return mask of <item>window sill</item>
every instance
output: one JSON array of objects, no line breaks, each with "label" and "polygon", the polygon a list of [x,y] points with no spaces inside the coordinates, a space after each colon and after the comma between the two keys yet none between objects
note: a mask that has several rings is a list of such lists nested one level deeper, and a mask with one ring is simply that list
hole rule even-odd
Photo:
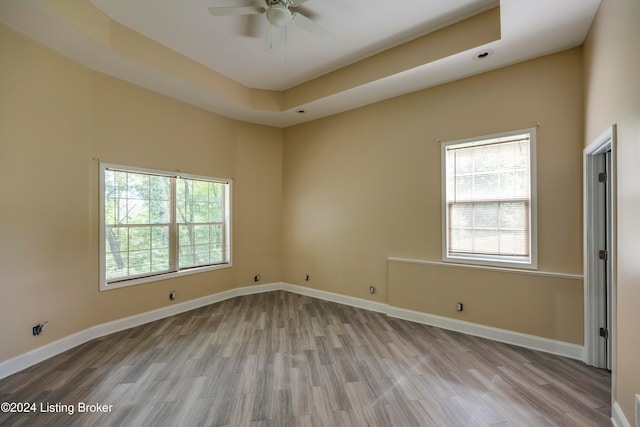
[{"label": "window sill", "polygon": [[514,269],[518,270],[522,269],[527,270],[537,270],[537,260],[526,260],[512,259],[508,257],[494,257],[468,256],[445,256],[443,258],[444,263],[469,265],[491,267],[509,269]]},{"label": "window sill", "polygon": [[136,285],[181,277],[185,276],[223,269],[232,267],[232,263],[230,261],[229,263],[219,264],[211,266],[199,267],[177,271],[177,272],[164,273],[156,275],[137,278],[118,282],[106,283],[101,282],[100,287],[100,291],[107,291]]}]

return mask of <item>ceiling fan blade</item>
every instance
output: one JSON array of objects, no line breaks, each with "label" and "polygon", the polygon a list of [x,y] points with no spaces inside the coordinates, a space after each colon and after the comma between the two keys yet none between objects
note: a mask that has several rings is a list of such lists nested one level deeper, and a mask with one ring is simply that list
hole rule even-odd
[{"label": "ceiling fan blade", "polygon": [[245,18],[245,22],[243,28],[243,36],[253,38],[262,38],[263,22],[263,18],[257,15],[250,15]]},{"label": "ceiling fan blade", "polygon": [[261,14],[267,10],[265,8],[257,6],[239,6],[237,7],[209,7],[208,9],[211,15],[218,16],[248,15]]},{"label": "ceiling fan blade", "polygon": [[293,4],[292,7],[297,7],[308,1],[309,0],[293,0]]},{"label": "ceiling fan blade", "polygon": [[303,15],[311,20],[313,20],[319,17],[317,13],[304,6],[300,6],[302,7],[296,7],[296,10],[291,12],[294,13],[298,13]]},{"label": "ceiling fan blade", "polygon": [[328,30],[312,21],[306,16],[296,12],[292,14],[292,21],[303,29],[319,38],[327,41],[331,41],[335,39],[335,35]]}]

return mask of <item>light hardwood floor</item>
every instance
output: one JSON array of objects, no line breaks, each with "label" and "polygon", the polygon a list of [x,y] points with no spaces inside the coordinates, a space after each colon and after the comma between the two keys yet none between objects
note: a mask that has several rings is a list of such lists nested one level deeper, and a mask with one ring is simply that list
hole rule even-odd
[{"label": "light hardwood floor", "polygon": [[[27,402],[72,407],[76,413],[0,414],[1,426],[274,426],[581,426],[610,426],[610,373],[591,368],[581,362],[396,319],[377,313],[280,291],[235,298],[94,340],[0,381],[0,402]],[[78,403],[112,405],[110,413],[77,413]]]}]

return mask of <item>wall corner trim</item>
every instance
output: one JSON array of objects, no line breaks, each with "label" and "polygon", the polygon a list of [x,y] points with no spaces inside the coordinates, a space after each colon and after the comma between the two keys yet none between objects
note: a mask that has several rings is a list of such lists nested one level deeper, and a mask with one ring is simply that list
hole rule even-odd
[{"label": "wall corner trim", "polygon": [[[434,315],[391,306],[387,304],[282,282],[275,282],[268,284],[239,287],[181,303],[175,304],[91,327],[0,363],[0,379],[4,378],[93,339],[212,304],[236,297],[280,290],[377,312],[393,317],[437,327],[562,356],[574,359],[583,360],[584,346],[559,341]],[[628,423],[617,424],[618,427],[630,427]],[[627,421],[618,406],[621,420]]]}]

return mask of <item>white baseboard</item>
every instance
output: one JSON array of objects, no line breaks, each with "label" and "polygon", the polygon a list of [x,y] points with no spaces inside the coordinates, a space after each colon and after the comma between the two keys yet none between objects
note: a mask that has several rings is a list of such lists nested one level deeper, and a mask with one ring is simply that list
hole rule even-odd
[{"label": "white baseboard", "polygon": [[282,289],[282,285],[278,283],[273,284],[257,285],[233,289],[157,309],[109,322],[94,326],[69,336],[63,338],[7,360],[0,363],[0,379],[4,378],[54,356],[91,340],[97,338],[181,313],[243,295],[273,291]]},{"label": "white baseboard", "polygon": [[[477,336],[576,359],[582,360],[584,350],[582,346],[477,324],[415,311],[394,307],[387,304],[281,282],[249,286],[224,291],[211,295],[180,303],[94,326],[0,363],[0,379],[6,377],[93,339],[171,316],[239,296],[281,290],[377,312],[398,318]],[[620,427],[631,427],[627,424],[620,424]]]},{"label": "white baseboard", "polygon": [[[631,427],[631,425],[625,416],[620,407],[618,403],[614,401],[612,405],[612,415],[611,420],[614,427]],[[637,422],[636,425],[637,427]]]},{"label": "white baseboard", "polygon": [[583,346],[512,331],[479,324],[446,317],[389,306],[388,308],[387,315],[398,318],[467,334],[505,343],[575,359],[582,360],[584,348]]},{"label": "white baseboard", "polygon": [[386,304],[363,299],[315,289],[286,283],[281,283],[281,290],[287,291],[298,294],[351,306],[386,314],[388,305]]}]

